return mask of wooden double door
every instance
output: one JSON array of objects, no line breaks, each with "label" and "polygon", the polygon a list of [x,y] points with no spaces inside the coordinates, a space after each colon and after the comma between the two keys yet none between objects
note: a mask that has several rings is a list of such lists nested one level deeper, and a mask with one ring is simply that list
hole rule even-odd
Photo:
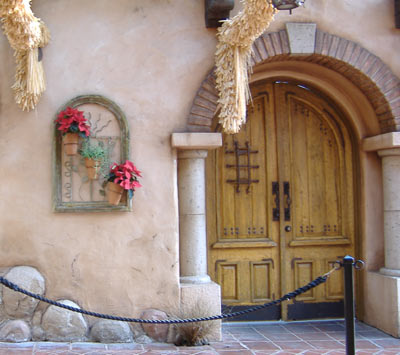
[{"label": "wooden double door", "polygon": [[[304,85],[286,82],[265,82],[252,86],[253,103],[249,105],[247,122],[237,135],[224,135],[222,148],[210,154],[207,160],[207,221],[209,274],[215,282],[221,285],[223,305],[230,311],[268,302],[307,283],[330,270],[336,261],[347,254],[354,255],[354,184],[353,149],[349,132],[335,107]],[[243,319],[304,319],[342,316],[343,312],[343,281],[341,272],[334,272],[326,284],[317,287],[280,306],[268,308],[261,312],[251,313]]]}]

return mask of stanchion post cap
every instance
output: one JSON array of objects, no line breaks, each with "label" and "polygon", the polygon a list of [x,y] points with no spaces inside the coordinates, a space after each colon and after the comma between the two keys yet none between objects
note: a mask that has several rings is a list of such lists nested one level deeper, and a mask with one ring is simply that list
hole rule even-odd
[{"label": "stanchion post cap", "polygon": [[355,260],[352,256],[347,255],[345,256],[344,256],[343,260],[343,264],[352,264],[350,265],[354,264]]}]

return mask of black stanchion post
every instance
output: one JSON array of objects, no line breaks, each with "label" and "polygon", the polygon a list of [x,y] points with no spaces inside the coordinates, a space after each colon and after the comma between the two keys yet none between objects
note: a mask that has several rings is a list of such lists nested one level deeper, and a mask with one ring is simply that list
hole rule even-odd
[{"label": "black stanchion post", "polygon": [[343,258],[344,276],[345,300],[344,300],[346,332],[346,355],[355,355],[355,334],[354,327],[355,329],[354,314],[354,297],[353,274],[353,270],[355,259],[348,255]]}]

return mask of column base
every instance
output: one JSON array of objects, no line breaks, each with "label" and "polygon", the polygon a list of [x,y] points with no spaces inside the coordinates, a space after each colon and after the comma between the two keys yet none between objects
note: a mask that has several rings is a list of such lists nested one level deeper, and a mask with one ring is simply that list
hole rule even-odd
[{"label": "column base", "polygon": [[[180,289],[181,300],[180,305],[181,311],[190,318],[195,317],[203,317],[217,315],[221,315],[221,293],[219,285],[211,281],[210,283],[196,284],[181,284]],[[221,320],[213,321],[206,339],[209,341],[221,341],[222,337],[221,332]]]},{"label": "column base", "polygon": [[365,315],[364,320],[366,323],[378,328],[391,335],[398,338],[400,337],[400,278],[386,275],[378,272],[367,272],[365,280],[366,281],[364,290],[365,306]]},{"label": "column base", "polygon": [[388,276],[396,277],[400,277],[400,270],[395,269],[381,268],[380,271],[381,274]]},{"label": "column base", "polygon": [[211,278],[207,275],[201,275],[197,276],[181,276],[180,278],[180,282],[184,284],[202,284],[209,283],[211,282]]}]

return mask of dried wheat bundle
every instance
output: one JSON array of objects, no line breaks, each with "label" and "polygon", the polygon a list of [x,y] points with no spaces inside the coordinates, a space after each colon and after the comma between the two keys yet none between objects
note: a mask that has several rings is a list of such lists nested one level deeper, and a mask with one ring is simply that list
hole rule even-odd
[{"label": "dried wheat bundle", "polygon": [[15,79],[15,83],[12,87],[14,91],[17,104],[24,110],[28,111],[32,109],[36,106],[41,95],[46,89],[44,72],[42,64],[39,60],[38,48],[46,46],[50,39],[49,31],[42,21],[34,16],[30,6],[30,0],[0,0],[0,15],[3,29],[8,39],[11,46],[15,51],[15,56],[17,65]]},{"label": "dried wheat bundle", "polygon": [[243,10],[233,18],[224,22],[217,32],[218,41],[216,53],[216,87],[219,92],[219,102],[221,109],[219,117],[219,121],[222,125],[225,132],[232,134],[239,132],[241,126],[246,120],[246,106],[250,96],[248,81],[249,72],[251,68],[250,61],[252,50],[252,45],[257,38],[266,30],[272,20],[276,10],[273,6],[270,0],[244,0],[244,5]]}]

